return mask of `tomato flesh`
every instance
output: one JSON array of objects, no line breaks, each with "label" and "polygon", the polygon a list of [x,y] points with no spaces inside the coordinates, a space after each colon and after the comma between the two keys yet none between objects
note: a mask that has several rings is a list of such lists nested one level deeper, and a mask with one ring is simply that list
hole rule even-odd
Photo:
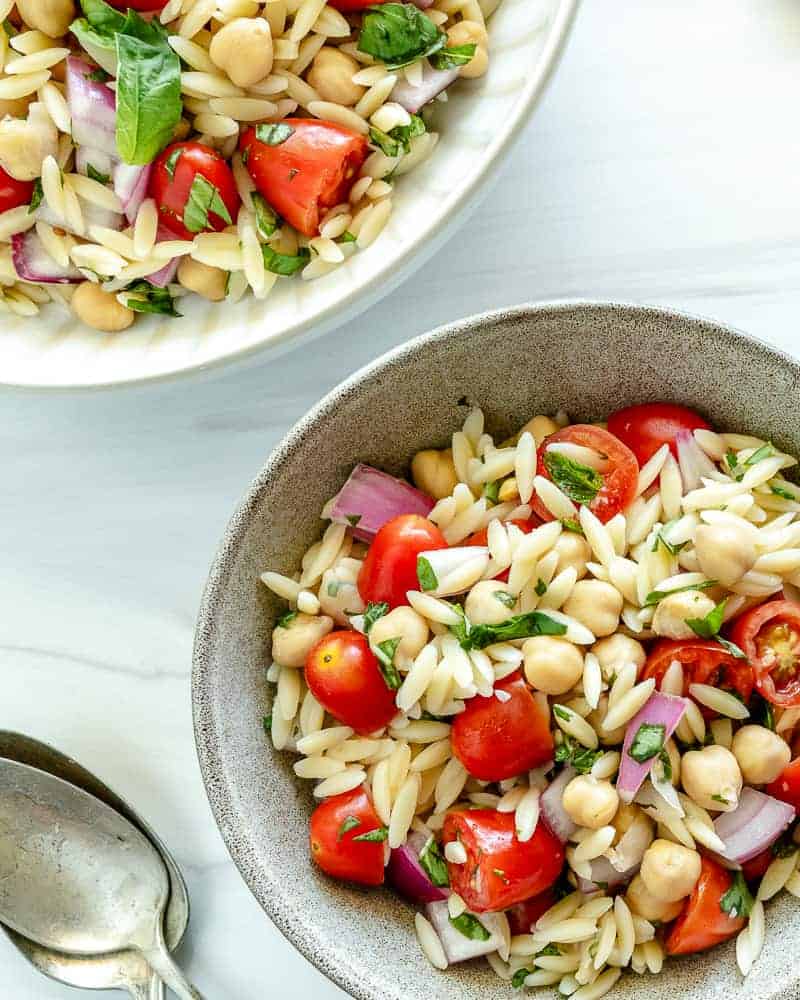
[{"label": "tomato flesh", "polygon": [[388,687],[366,637],[353,629],[332,632],[319,641],[310,652],[306,661],[305,676],[309,689],[324,708],[339,721],[363,735],[372,733],[385,727],[397,712],[395,701],[395,692]]},{"label": "tomato flesh", "polygon": [[33,195],[34,187],[34,181],[21,181],[14,178],[0,167],[0,212],[4,212],[17,207],[30,203]]},{"label": "tomato flesh", "polygon": [[420,590],[417,574],[417,558],[420,552],[448,548],[447,542],[438,527],[420,515],[410,514],[397,516],[382,526],[376,535],[367,553],[358,577],[358,591],[365,602],[386,602],[393,608],[407,604],[406,594],[410,590]]},{"label": "tomato flesh", "polygon": [[641,466],[664,444],[668,444],[673,454],[677,459],[677,438],[681,432],[689,433],[698,428],[711,429],[709,423],[693,410],[677,404],[659,402],[634,405],[617,411],[608,418],[608,430],[626,444],[635,455]]},{"label": "tomato flesh", "polygon": [[165,148],[155,161],[148,187],[148,193],[156,202],[161,223],[178,238],[190,240],[200,231],[221,231],[229,224],[225,218],[209,210],[207,214],[207,225],[201,230],[187,228],[184,223],[187,204],[190,198],[196,176],[200,175],[214,186],[223,202],[233,223],[237,220],[240,201],[233,174],[222,155],[215,150],[198,142],[181,142],[172,144]]},{"label": "tomato flesh", "polygon": [[443,843],[459,840],[467,852],[467,861],[463,864],[447,863],[451,887],[463,898],[472,912],[482,912],[503,910],[529,899],[551,887],[558,878],[564,863],[563,846],[543,823],[539,823],[532,838],[524,844],[516,839],[514,813],[501,813],[489,808],[451,812],[447,815],[443,828]]},{"label": "tomato flesh", "polygon": [[346,201],[350,191],[369,152],[367,138],[336,123],[321,120],[293,118],[283,121],[294,130],[288,138],[276,145],[269,145],[258,140],[255,128],[243,132],[240,144],[247,168],[258,191],[280,215],[301,233],[312,237],[318,234],[321,217],[327,209]]},{"label": "tomato flesh", "polygon": [[384,880],[384,845],[382,841],[355,840],[383,826],[363,787],[326,799],[315,810],[311,817],[309,836],[312,860],[327,874],[338,879],[373,886],[382,884]]},{"label": "tomato flesh", "polygon": [[506,915],[508,919],[511,935],[526,934],[530,933],[533,925],[541,916],[557,902],[556,894],[551,888],[539,894],[516,904],[508,909]]},{"label": "tomato flesh", "polygon": [[701,875],[683,909],[674,924],[666,941],[667,954],[687,954],[706,950],[736,935],[747,922],[745,917],[732,917],[721,908],[721,900],[731,887],[733,880],[731,873],[704,855],[701,859]]},{"label": "tomato flesh", "polygon": [[[621,441],[604,429],[586,424],[576,424],[564,428],[545,439],[538,452],[537,475],[553,480],[545,464],[545,456],[548,445],[559,442],[571,443],[592,449],[607,458],[607,469],[600,474],[604,483],[587,506],[604,524],[632,502],[636,494],[639,469],[636,458],[631,450]],[[534,513],[544,521],[551,521],[555,518],[538,496],[534,495],[532,502]]]},{"label": "tomato flesh", "polygon": [[761,695],[773,704],[785,707],[800,705],[800,606],[789,600],[773,600],[747,611],[737,619],[732,629],[732,639],[745,653],[755,672],[755,683]]},{"label": "tomato flesh", "polygon": [[[658,641],[652,648],[647,658],[641,680],[655,678],[658,688],[666,671],[675,659],[682,664],[684,676],[684,696],[688,697],[690,684],[705,684],[733,691],[746,703],[750,700],[754,684],[753,671],[748,662],[730,654],[718,643],[713,640],[663,640]],[[718,714],[700,704],[701,711],[706,718],[713,718]]]},{"label": "tomato flesh", "polygon": [[779,777],[766,787],[766,792],[770,795],[793,806],[796,812],[800,813],[800,757],[797,757],[787,765]]},{"label": "tomato flesh", "polygon": [[502,691],[509,695],[508,701],[500,701],[496,696],[484,697],[476,696],[468,700],[464,711],[456,716],[452,725],[451,738],[454,753],[469,773],[480,780],[497,781],[516,776],[553,759],[554,745],[550,730],[548,714],[541,709],[519,671],[495,684],[495,692]]}]

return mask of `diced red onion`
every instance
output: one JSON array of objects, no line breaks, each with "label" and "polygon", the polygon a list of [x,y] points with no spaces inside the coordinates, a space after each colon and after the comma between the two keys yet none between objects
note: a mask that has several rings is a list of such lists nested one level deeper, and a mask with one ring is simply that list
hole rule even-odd
[{"label": "diced red onion", "polygon": [[564,790],[576,773],[572,767],[568,766],[550,784],[541,795],[539,800],[541,816],[551,831],[562,843],[566,843],[569,838],[576,829],[576,825],[566,812],[562,802]]},{"label": "diced red onion", "polygon": [[639,870],[640,864],[635,865],[623,872],[619,872],[612,864],[609,859],[601,856],[591,862],[592,879],[578,877],[578,887],[581,892],[587,894],[597,892],[599,888],[613,889],[630,881]]},{"label": "diced red onion", "polygon": [[117,161],[114,157],[103,151],[83,145],[77,148],[75,154],[76,172],[89,176],[89,165],[100,174],[112,177]]},{"label": "diced red onion", "polygon": [[70,56],[67,60],[66,80],[67,98],[72,120],[72,137],[76,144],[100,150],[114,157],[119,156],[116,141],[116,97],[113,91],[103,83],[92,81],[89,77],[95,68],[78,57]]},{"label": "diced red onion", "polygon": [[455,81],[459,75],[458,68],[443,70],[436,70],[425,61],[423,67],[421,83],[417,85],[411,84],[403,75],[399,78],[390,95],[390,100],[397,102],[408,112],[415,113],[432,100]]},{"label": "diced red onion", "polygon": [[83,282],[84,278],[80,271],[70,264],[65,268],[48,253],[35,230],[31,229],[26,232],[15,234],[11,238],[13,266],[18,276],[23,280],[34,282],[66,284]]},{"label": "diced red onion", "polygon": [[148,185],[152,169],[152,164],[141,166],[131,165],[119,162],[115,167],[113,173],[113,183],[115,192],[122,201],[124,213],[131,224],[135,222],[138,211],[146,197]]},{"label": "diced red onion", "polygon": [[426,517],[434,505],[434,500],[405,482],[365,464],[359,464],[353,470],[341,490],[325,507],[322,515],[334,522],[352,526],[354,537],[363,541],[371,541],[384,524],[396,517],[405,514],[418,514]]},{"label": "diced red onion", "polygon": [[158,287],[165,287],[171,283],[175,277],[181,258],[174,258],[157,271],[148,275],[146,280],[151,284]]},{"label": "diced red onion", "polygon": [[487,940],[474,940],[461,933],[450,921],[447,901],[429,903],[426,907],[426,914],[437,933],[441,942],[449,965],[491,953],[503,947],[504,942],[501,930],[501,915],[494,913],[482,913],[475,916],[490,934]]},{"label": "diced red onion", "polygon": [[406,898],[415,903],[422,904],[446,900],[450,893],[450,889],[434,886],[418,859],[429,838],[421,833],[413,832],[409,836],[405,844],[398,848],[392,850],[387,869],[387,878],[398,892]]},{"label": "diced red onion", "polygon": [[795,818],[795,810],[791,805],[750,787],[746,786],[742,791],[737,808],[732,811],[719,815],[714,822],[715,832],[725,844],[725,850],[718,855],[729,863],[740,864],[750,860],[772,845]]},{"label": "diced red onion", "polygon": [[686,709],[686,699],[654,691],[646,703],[628,724],[623,744],[620,767],[616,787],[621,800],[629,804],[633,799],[652,768],[655,758],[641,763],[634,760],[628,752],[640,727],[644,724],[653,725],[661,725],[665,726],[664,743],[670,738],[680,721]]},{"label": "diced red onion", "polygon": [[714,465],[697,443],[692,432],[686,430],[678,432],[676,436],[676,445],[684,492],[695,489],[701,485],[701,476],[713,475],[716,471]]}]

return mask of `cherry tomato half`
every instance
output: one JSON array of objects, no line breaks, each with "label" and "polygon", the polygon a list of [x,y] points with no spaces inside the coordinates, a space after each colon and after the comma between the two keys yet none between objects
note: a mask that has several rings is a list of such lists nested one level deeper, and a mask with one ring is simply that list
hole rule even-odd
[{"label": "cherry tomato half", "polygon": [[[604,524],[632,502],[635,497],[639,470],[636,458],[629,448],[612,434],[601,428],[586,424],[576,424],[564,428],[547,437],[539,450],[537,474],[548,479],[553,479],[545,464],[545,457],[549,443],[567,442],[583,446],[606,456],[608,463],[607,470],[601,473],[603,484],[587,506]],[[535,494],[532,505],[535,514],[545,521],[554,520],[553,516]]]},{"label": "cherry tomato half", "polygon": [[774,600],[751,609],[740,616],[733,625],[732,639],[745,653],[755,672],[755,683],[762,696],[773,704],[785,707],[800,705],[800,606],[789,600]]},{"label": "cherry tomato half", "polygon": [[677,459],[676,439],[681,432],[688,433],[698,428],[709,429],[711,425],[693,410],[676,404],[659,402],[631,406],[617,411],[608,417],[608,430],[628,446],[642,466],[664,443],[669,444],[671,450]]},{"label": "cherry tomato half", "polygon": [[[486,546],[488,539],[488,528],[483,528],[469,536],[463,544],[466,546]],[[526,520],[517,519],[510,521],[525,534],[532,532],[541,523],[538,518],[532,517]],[[509,574],[510,570],[505,570],[493,578],[503,582],[507,582],[509,578]]]},{"label": "cherry tomato half", "polygon": [[779,776],[766,787],[766,792],[772,796],[790,804],[800,813],[800,756],[791,761]]},{"label": "cherry tomato half", "polygon": [[372,733],[386,726],[396,713],[395,692],[387,686],[366,636],[354,630],[330,632],[314,646],[306,659],[305,678],[310,690],[323,707],[341,722],[363,735]]},{"label": "cherry tomato half", "polygon": [[742,872],[746,881],[751,882],[759,880],[765,873],[774,858],[771,848],[768,848],[748,861],[742,863]]},{"label": "cherry tomato half", "polygon": [[[681,663],[684,675],[684,696],[689,696],[689,686],[694,683],[705,684],[729,690],[737,694],[745,703],[749,701],[754,685],[753,671],[748,662],[733,656],[714,640],[673,640],[661,639],[652,647],[645,664],[641,680],[655,678],[658,688],[666,671],[674,659]],[[700,708],[706,718],[712,718],[717,714],[701,705]]]},{"label": "cherry tomato half", "polygon": [[166,6],[167,0],[107,0],[110,6],[118,10],[125,11],[129,8],[136,11],[143,12],[147,12],[160,11]]},{"label": "cherry tomato half", "polygon": [[[156,159],[148,186],[148,194],[155,199],[162,224],[179,238],[191,240],[197,232],[220,231],[237,219],[240,201],[233,174],[222,155],[215,150],[198,142],[181,142],[168,145]],[[228,218],[220,214],[223,205]]]},{"label": "cherry tomato half", "polygon": [[557,902],[556,894],[551,888],[533,897],[516,904],[508,909],[506,913],[509,923],[510,930],[512,935],[527,934],[531,932],[532,926],[541,916]]},{"label": "cherry tomato half", "polygon": [[732,917],[721,908],[721,900],[731,887],[733,880],[732,874],[704,855],[701,859],[701,875],[684,907],[674,924],[666,941],[667,954],[687,954],[705,950],[734,936],[746,924],[746,917]]},{"label": "cherry tomato half", "polygon": [[258,191],[281,216],[300,232],[308,236],[317,236],[321,217],[328,208],[345,201],[369,152],[367,138],[333,122],[294,118],[280,123],[294,129],[289,137],[275,145],[259,141],[254,127],[243,133],[240,146],[248,170]]},{"label": "cherry tomato half", "polygon": [[406,594],[410,590],[420,590],[417,574],[417,558],[420,552],[448,548],[447,543],[438,527],[420,515],[410,514],[397,516],[382,526],[376,535],[367,553],[358,577],[358,591],[365,602],[386,602],[393,608],[407,604]]},{"label": "cherry tomato half", "polygon": [[383,826],[363,787],[326,799],[313,812],[310,822],[310,844],[312,860],[327,874],[339,879],[367,885],[381,885],[384,880],[384,844],[379,840],[358,839]]},{"label": "cherry tomato half", "polygon": [[4,212],[17,207],[30,203],[33,195],[34,187],[34,182],[17,180],[0,167],[0,212]]},{"label": "cherry tomato half", "polygon": [[564,860],[563,846],[543,823],[539,823],[532,838],[524,843],[516,839],[514,813],[502,813],[488,808],[449,812],[443,825],[443,843],[460,840],[466,851],[468,860],[463,864],[447,863],[451,887],[464,899],[469,909],[475,912],[503,910],[545,891],[558,879]]},{"label": "cherry tomato half", "polygon": [[519,670],[495,685],[495,692],[502,691],[509,695],[508,700],[500,701],[496,696],[484,697],[477,696],[466,701],[466,709],[455,717],[451,733],[453,752],[469,773],[480,780],[497,781],[516,776],[553,759],[554,746],[547,715],[539,706]]}]

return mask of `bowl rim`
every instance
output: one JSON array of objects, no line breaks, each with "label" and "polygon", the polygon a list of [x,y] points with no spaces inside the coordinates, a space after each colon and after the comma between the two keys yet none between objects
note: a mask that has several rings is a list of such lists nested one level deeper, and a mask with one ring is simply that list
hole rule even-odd
[{"label": "bowl rim", "polygon": [[80,393],[164,384],[184,379],[207,379],[223,372],[241,370],[259,358],[272,361],[298,346],[305,345],[348,322],[390,294],[428,261],[460,227],[490,189],[494,167],[508,156],[548,86],[565,47],[580,0],[556,0],[555,13],[547,29],[547,38],[534,72],[522,87],[515,111],[498,129],[493,141],[494,151],[455,196],[450,214],[436,232],[423,241],[415,238],[394,261],[389,273],[384,266],[365,282],[348,289],[343,295],[316,314],[284,329],[269,339],[235,349],[209,360],[189,363],[170,371],[97,381],[48,383],[5,381],[0,375],[0,387],[23,392]]},{"label": "bowl rim", "polygon": [[236,803],[225,777],[214,740],[201,724],[201,705],[210,703],[206,686],[205,667],[213,646],[214,622],[220,595],[225,585],[234,554],[240,545],[263,489],[307,433],[346,398],[361,388],[365,382],[378,378],[397,361],[414,355],[430,344],[460,336],[482,325],[502,320],[578,311],[606,313],[625,311],[639,316],[691,322],[728,339],[742,342],[754,354],[788,368],[800,385],[800,361],[766,341],[720,320],[686,311],[653,305],[611,300],[563,299],[528,303],[471,315],[439,326],[388,351],[360,368],[328,392],[297,421],[271,451],[232,514],[217,550],[203,591],[196,622],[191,681],[191,695],[195,743],[202,778],[213,816],[229,854],[247,887],[268,917],[290,944],[323,975],[357,1000],[374,1000],[373,994],[360,983],[349,978],[339,963],[331,962],[332,968],[326,968],[314,950],[306,947],[303,939],[296,939],[281,907],[272,905],[271,898],[248,874],[243,856],[249,848],[236,841],[229,827],[230,817],[236,815]]}]

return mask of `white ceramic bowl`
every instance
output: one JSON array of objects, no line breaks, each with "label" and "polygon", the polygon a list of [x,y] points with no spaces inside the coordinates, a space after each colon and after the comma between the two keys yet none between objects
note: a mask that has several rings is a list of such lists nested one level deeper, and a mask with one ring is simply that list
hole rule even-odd
[{"label": "white ceramic bowl", "polygon": [[48,306],[33,320],[0,313],[0,383],[17,386],[78,389],[156,380],[222,364],[304,336],[321,334],[359,313],[388,293],[441,246],[476,203],[541,95],[566,38],[577,0],[504,0],[491,20],[492,63],[489,74],[478,82],[461,81],[436,112],[441,139],[431,159],[397,183],[393,216],[378,240],[328,276],[314,281],[282,280],[268,299],[260,302],[247,295],[239,304],[212,305],[194,296],[180,302],[183,319],[140,318],[130,331],[109,336],[87,329],[60,305]]}]

